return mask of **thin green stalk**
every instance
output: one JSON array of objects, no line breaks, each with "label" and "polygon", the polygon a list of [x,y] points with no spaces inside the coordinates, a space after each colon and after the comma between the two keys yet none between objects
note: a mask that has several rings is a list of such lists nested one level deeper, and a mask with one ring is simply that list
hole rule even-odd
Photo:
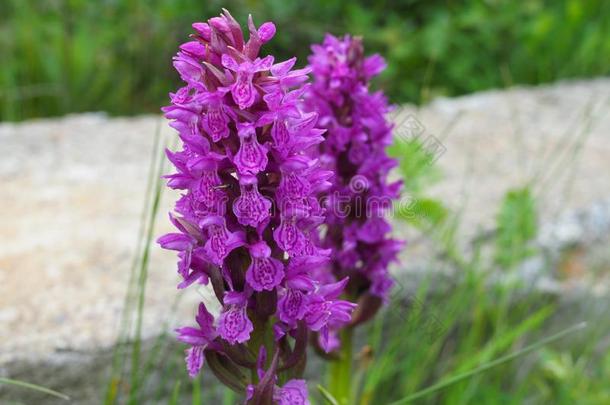
[{"label": "thin green stalk", "polygon": [[70,400],[70,397],[64,394],[45,387],[23,381],[0,377],[0,384],[6,384],[31,390],[36,391],[57,397],[67,401]]},{"label": "thin green stalk", "polygon": [[318,385],[317,387],[323,398],[326,402],[327,404],[334,405],[339,405],[338,401],[333,397],[331,393],[322,386]]},{"label": "thin green stalk", "polygon": [[147,222],[149,215],[150,202],[152,197],[153,187],[156,182],[155,175],[157,172],[155,169],[157,160],[159,155],[161,134],[161,125],[159,124],[156,129],[153,147],[151,153],[148,179],[145,194],[144,203],[139,223],[140,223],[137,240],[136,251],[130,268],[130,272],[127,290],[124,300],[118,339],[113,355],[111,375],[109,379],[104,402],[105,405],[115,404],[118,391],[118,386],[124,366],[124,358],[127,347],[129,343],[129,336],[132,329],[132,312],[136,290],[136,271],[140,262],[141,253],[144,248],[145,242]]},{"label": "thin green stalk", "polygon": [[201,382],[200,378],[194,378],[192,381],[192,396],[191,401],[192,405],[202,405],[202,397]]},{"label": "thin green stalk", "polygon": [[388,405],[403,405],[435,392],[460,381],[490,369],[494,367],[507,362],[538,349],[546,345],[562,338],[570,334],[583,329],[586,327],[586,323],[582,322],[549,337],[543,339],[523,349],[499,358],[469,371],[446,379],[425,389],[421,390],[402,399],[391,403]]},{"label": "thin green stalk", "polygon": [[172,395],[169,404],[172,405],[177,405],[179,404],[180,390],[181,381],[178,380],[174,385],[174,387],[172,391]]},{"label": "thin green stalk", "polygon": [[138,284],[138,297],[136,315],[136,323],[131,365],[131,383],[129,399],[129,404],[136,404],[139,386],[139,374],[141,350],[141,343],[144,306],[145,300],[146,286],[148,275],[148,266],[150,254],[150,247],[153,236],[157,214],[163,189],[161,176],[164,166],[164,161],[160,156],[157,168],[154,190],[155,190],[149,218],[145,244],[139,271]]},{"label": "thin green stalk", "polygon": [[341,343],[340,358],[330,364],[329,391],[339,404],[344,405],[351,405],[351,381],[352,369],[353,347],[353,328],[345,328],[341,333]]}]

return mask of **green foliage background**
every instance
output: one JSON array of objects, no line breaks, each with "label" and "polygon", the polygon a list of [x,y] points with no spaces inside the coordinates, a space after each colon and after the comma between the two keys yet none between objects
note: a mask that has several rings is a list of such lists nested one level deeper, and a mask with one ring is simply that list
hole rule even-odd
[{"label": "green foliage background", "polygon": [[272,19],[278,27],[278,35],[266,51],[284,59],[296,54],[301,65],[305,64],[310,44],[321,40],[325,32],[363,34],[368,51],[382,53],[390,65],[379,81],[394,102],[425,102],[437,95],[455,95],[517,83],[536,84],[564,78],[606,75],[610,72],[610,2],[602,0],[490,0],[486,1],[360,0],[347,1],[225,0],[1,0],[0,8],[0,120],[14,120],[84,111],[101,110],[120,115],[156,111],[167,99],[167,92],[177,86],[177,77],[171,66],[171,57],[190,32],[190,23],[218,14],[221,7],[227,7],[242,23],[250,12],[258,23]]}]

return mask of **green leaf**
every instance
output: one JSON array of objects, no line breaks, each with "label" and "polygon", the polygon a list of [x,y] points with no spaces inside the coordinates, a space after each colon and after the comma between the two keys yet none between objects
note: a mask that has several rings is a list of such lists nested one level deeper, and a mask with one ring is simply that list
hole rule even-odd
[{"label": "green leaf", "polygon": [[449,211],[439,200],[428,198],[422,198],[412,199],[403,197],[396,208],[396,213],[398,218],[403,220],[421,230],[427,230],[442,223],[447,218]]},{"label": "green leaf", "polygon": [[322,386],[318,385],[317,387],[323,397],[327,402],[328,403],[332,405],[339,405],[339,402],[333,397],[331,393]]},{"label": "green leaf", "polygon": [[402,176],[405,180],[405,189],[409,192],[415,194],[419,194],[425,186],[432,184],[441,178],[439,168],[433,164],[436,157],[431,149],[424,142],[417,138],[408,140],[398,139],[388,148],[388,154],[393,157],[399,159],[399,170]]},{"label": "green leaf", "polygon": [[530,243],[535,237],[537,233],[537,217],[535,200],[528,186],[524,188],[508,191],[505,196],[499,213],[496,220],[497,232],[495,258],[496,263],[505,268],[510,268],[520,263],[526,258],[532,254]]}]

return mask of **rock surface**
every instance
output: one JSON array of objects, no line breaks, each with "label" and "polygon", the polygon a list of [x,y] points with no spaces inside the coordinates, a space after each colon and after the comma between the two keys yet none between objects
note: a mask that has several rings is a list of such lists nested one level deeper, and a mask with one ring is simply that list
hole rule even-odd
[{"label": "rock surface", "polygon": [[457,209],[463,209],[465,223],[474,227],[488,227],[496,212],[499,202],[508,188],[519,187],[531,183],[539,203],[542,223],[551,223],[566,212],[587,208],[596,202],[610,198],[610,167],[608,160],[610,153],[610,79],[601,79],[587,82],[571,82],[536,88],[515,88],[505,92],[495,91],[476,94],[455,99],[441,99],[418,111],[418,117],[429,132],[437,136],[447,150],[437,161],[443,172],[443,181],[434,187],[433,193]]},{"label": "rock surface", "polygon": [[[578,244],[602,243],[601,249],[607,249],[610,232],[610,85],[610,78],[586,81],[572,81],[537,87],[517,87],[504,91],[489,91],[451,99],[439,99],[419,109],[412,106],[401,108],[395,118],[400,125],[411,130],[396,132],[401,136],[418,136],[430,150],[438,150],[435,163],[442,173],[442,180],[427,188],[426,194],[438,199],[460,214],[460,239],[466,245],[475,237],[494,228],[495,218],[504,195],[509,189],[520,188],[530,184],[536,199],[540,223],[539,245],[555,257],[563,248]],[[403,252],[404,268],[421,268],[429,261],[430,241],[404,228],[399,230],[412,242]]]},{"label": "rock surface", "polygon": [[[111,348],[116,339],[131,266],[135,252],[155,131],[159,127],[165,140],[174,135],[160,117],[109,118],[102,114],[84,114],[15,124],[0,124],[0,184],[0,374],[8,374],[26,363],[40,368],[50,364],[77,362],[79,357],[67,357],[66,353],[93,353]],[[406,107],[423,126],[425,134],[431,134],[441,141],[445,150],[437,162],[445,177],[429,193],[463,212],[463,230],[465,239],[492,225],[499,203],[507,189],[536,180],[534,189],[541,202],[541,219],[549,238],[583,238],[583,228],[574,229],[558,218],[572,218],[610,199],[610,79],[560,83],[552,86],[486,92],[453,99],[440,99],[422,108]],[[144,337],[151,337],[175,323],[190,322],[200,291],[189,290],[179,305],[174,321],[167,323],[176,294],[175,255],[153,246],[145,308]],[[176,194],[165,192],[162,199],[155,235],[170,229],[166,215]],[[602,235],[608,232],[610,209],[598,209],[591,226]],[[411,246],[404,255],[417,255],[418,246]]]},{"label": "rock surface", "polygon": [[[109,119],[100,114],[87,114],[60,119],[36,121],[17,125],[5,124],[0,127],[0,144],[5,156],[0,164],[2,191],[0,266],[0,323],[0,363],[21,358],[45,359],[57,351],[83,351],[111,346],[116,335],[137,240],[155,128],[161,123],[159,117],[142,117],[130,119]],[[175,289],[172,255],[155,248],[151,259],[150,283],[146,301],[145,334],[153,334],[173,300]],[[161,220],[155,233],[160,234],[167,221]],[[166,194],[162,211],[167,211],[170,198]]]}]

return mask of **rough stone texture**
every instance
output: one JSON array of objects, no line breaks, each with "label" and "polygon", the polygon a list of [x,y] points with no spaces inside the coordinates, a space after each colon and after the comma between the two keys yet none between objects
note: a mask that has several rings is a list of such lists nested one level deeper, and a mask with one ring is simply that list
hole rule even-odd
[{"label": "rough stone texture", "polygon": [[[160,125],[165,138],[173,134],[159,117],[109,118],[101,114],[83,114],[56,119],[37,120],[19,124],[0,124],[0,207],[0,373],[11,375],[26,362],[34,368],[80,361],[69,353],[95,353],[111,347],[116,337],[130,269],[135,250],[155,129]],[[486,92],[454,99],[440,99],[419,110],[407,107],[425,127],[425,132],[441,140],[447,151],[437,160],[445,178],[430,189],[430,194],[463,211],[463,239],[492,226],[500,200],[508,188],[521,186],[536,177],[535,190],[541,202],[541,217],[546,240],[582,240],[595,228],[601,237],[609,230],[610,213],[607,202],[610,198],[610,79],[563,83],[552,86]],[[144,322],[144,337],[155,336],[166,324],[176,292],[175,255],[153,248]],[[173,323],[189,322],[199,295],[191,289],[179,306]],[[166,214],[176,194],[164,193],[155,235],[169,229]],[[409,258],[422,254],[416,243],[405,252],[407,270],[412,266]],[[583,227],[584,216],[591,224]]]},{"label": "rough stone texture", "polygon": [[[86,114],[58,119],[32,121],[24,124],[3,124],[0,128],[0,143],[4,155],[0,162],[1,198],[0,296],[2,303],[0,307],[0,364],[18,358],[46,359],[56,351],[82,351],[107,347],[112,344],[116,335],[137,240],[155,131],[162,122],[159,117],[147,117],[110,119],[101,114]],[[145,337],[156,334],[169,311],[176,293],[174,255],[153,247],[144,326]],[[165,193],[155,235],[169,229],[166,213],[173,196]],[[166,135],[172,132],[163,125]]]},{"label": "rough stone texture", "polygon": [[565,212],[586,208],[597,202],[610,198],[610,113],[610,79],[599,79],[585,82],[570,82],[535,88],[515,88],[508,91],[490,91],[452,99],[440,99],[419,110],[406,108],[407,112],[412,111],[425,128],[425,134],[432,134],[444,144],[445,152],[436,160],[443,173],[443,180],[431,188],[431,193],[457,210],[463,210],[464,223],[468,226],[467,233],[491,227],[498,205],[508,188],[521,187],[531,182],[541,206],[542,223],[552,222]]}]

